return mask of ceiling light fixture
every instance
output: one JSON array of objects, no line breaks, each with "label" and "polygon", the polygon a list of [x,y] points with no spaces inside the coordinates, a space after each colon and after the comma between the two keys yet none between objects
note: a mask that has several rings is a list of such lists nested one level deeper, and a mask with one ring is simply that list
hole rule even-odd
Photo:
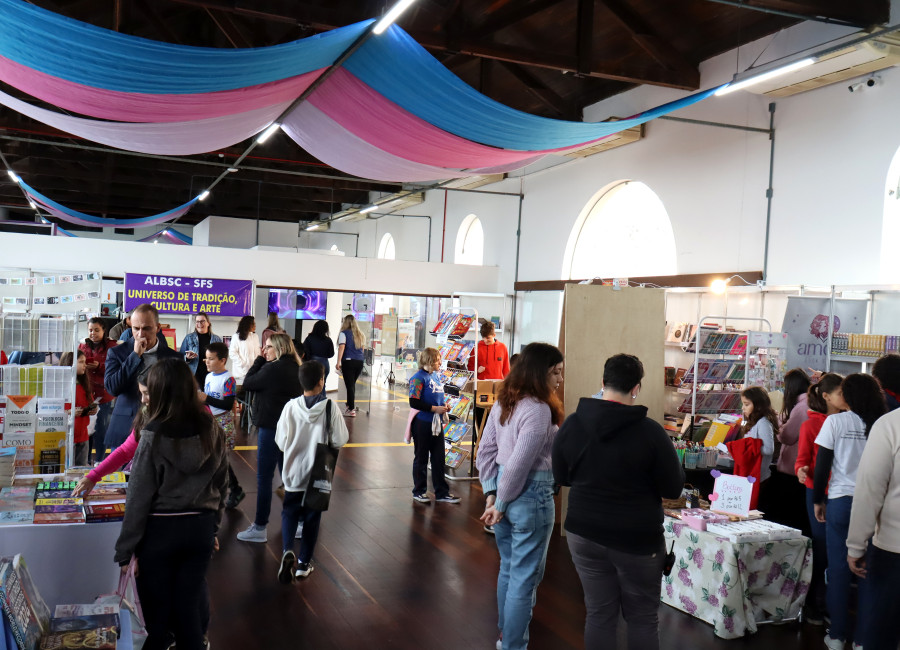
[{"label": "ceiling light fixture", "polygon": [[372,204],[360,210],[359,211],[360,214],[367,214],[371,212],[372,212],[378,208],[378,206],[374,204]]},{"label": "ceiling light fixture", "polygon": [[401,14],[415,2],[415,0],[399,0],[379,21],[373,29],[373,32],[376,36],[382,34],[390,25],[394,23]]},{"label": "ceiling light fixture", "polygon": [[789,64],[764,72],[757,74],[753,74],[740,80],[736,79],[740,76],[736,74],[731,83],[715,92],[715,96],[722,96],[730,93],[795,71],[806,67],[816,62],[816,57],[808,57]]},{"label": "ceiling light fixture", "polygon": [[209,190],[204,190],[197,198],[198,201],[204,201],[210,194]]},{"label": "ceiling light fixture", "polygon": [[304,229],[307,231],[314,231],[320,228],[320,224],[313,224]]},{"label": "ceiling light fixture", "polygon": [[22,182],[21,181],[20,177],[11,170],[7,170],[9,171],[7,172],[9,176],[14,182],[18,183]]},{"label": "ceiling light fixture", "polygon": [[263,144],[267,140],[275,133],[280,129],[281,125],[277,122],[275,122],[266,129],[262,133],[257,139],[257,144]]},{"label": "ceiling light fixture", "polygon": [[38,208],[36,204],[32,201],[29,200],[29,204],[32,209],[37,210]]}]

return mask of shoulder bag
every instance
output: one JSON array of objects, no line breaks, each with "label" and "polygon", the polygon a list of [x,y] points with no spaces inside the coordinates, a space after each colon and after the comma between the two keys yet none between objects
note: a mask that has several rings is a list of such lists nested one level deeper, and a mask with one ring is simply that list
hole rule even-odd
[{"label": "shoulder bag", "polygon": [[328,509],[332,488],[333,475],[337,460],[339,449],[332,446],[332,401],[328,398],[325,410],[325,441],[317,443],[314,462],[309,481],[303,497],[302,505],[312,510],[324,511]]}]

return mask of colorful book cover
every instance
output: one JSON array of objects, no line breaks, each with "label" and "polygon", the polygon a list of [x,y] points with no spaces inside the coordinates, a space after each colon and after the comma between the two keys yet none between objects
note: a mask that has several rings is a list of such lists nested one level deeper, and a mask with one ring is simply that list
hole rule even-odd
[{"label": "colorful book cover", "polygon": [[467,414],[471,402],[471,398],[465,395],[460,395],[451,408],[450,415],[459,419],[463,419]]},{"label": "colorful book cover", "polygon": [[121,471],[117,471],[119,472],[114,472],[103,477],[98,485],[112,483],[116,483],[127,484],[127,477],[125,473]]},{"label": "colorful book cover", "polygon": [[112,628],[118,631],[119,625],[119,613],[101,613],[103,614],[81,615],[72,615],[60,617],[54,617],[50,619],[49,628],[50,632],[63,632],[74,631],[95,630],[101,628]]},{"label": "colorful book cover", "polygon": [[467,424],[460,422],[450,422],[445,428],[444,433],[445,439],[454,444],[458,443],[469,431],[469,427]]},{"label": "colorful book cover", "polygon": [[734,355],[740,355],[742,356],[746,354],[748,345],[747,336],[743,335],[739,335],[737,339],[730,350],[729,354]]},{"label": "colorful book cover", "polygon": [[445,465],[456,470],[462,463],[469,453],[464,450],[456,446],[452,446],[446,450],[445,457]]},{"label": "colorful book cover", "polygon": [[17,554],[12,558],[3,558],[0,562],[0,594],[8,620],[20,649],[25,650],[38,650],[41,637],[48,628],[50,616],[49,610],[36,588],[21,554]]},{"label": "colorful book cover", "polygon": [[61,512],[35,513],[33,521],[34,524],[66,524],[85,523],[85,518],[82,508],[77,512]]},{"label": "colorful book cover", "polygon": [[85,515],[86,519],[108,518],[123,517],[125,510],[125,503],[100,503],[98,504],[89,504],[85,506]]},{"label": "colorful book cover", "polygon": [[462,336],[467,333],[475,319],[474,316],[468,316],[460,315],[458,318],[450,335],[453,336]]},{"label": "colorful book cover", "polygon": [[62,632],[53,632],[46,635],[41,641],[40,650],[59,650],[75,648],[90,648],[100,650],[116,650],[118,634],[117,628],[108,627],[89,630],[82,630]]},{"label": "colorful book cover", "polygon": [[30,509],[25,509],[10,511],[0,510],[0,526],[17,525],[25,525],[33,523],[34,511]]},{"label": "colorful book cover", "polygon": [[79,497],[77,498],[72,498],[71,496],[64,498],[48,498],[40,494],[35,502],[35,506],[83,506],[83,499]]},{"label": "colorful book cover", "polygon": [[89,616],[107,614],[119,614],[120,610],[119,606],[114,604],[91,603],[89,604],[60,604],[56,606],[54,613],[54,617],[61,618],[75,616]]}]

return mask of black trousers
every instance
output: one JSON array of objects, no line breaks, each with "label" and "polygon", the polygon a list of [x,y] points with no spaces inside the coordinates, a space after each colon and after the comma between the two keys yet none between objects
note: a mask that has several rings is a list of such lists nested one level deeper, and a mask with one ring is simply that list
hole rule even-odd
[{"label": "black trousers", "polygon": [[344,359],[342,362],[342,372],[347,394],[347,408],[351,410],[355,408],[355,389],[357,381],[362,372],[364,362],[360,360]]},{"label": "black trousers", "polygon": [[283,551],[293,550],[296,544],[295,535],[299,523],[303,522],[302,536],[300,542],[297,558],[300,563],[306,564],[311,561],[317,540],[322,512],[303,507],[304,492],[285,491],[282,513],[282,529]]},{"label": "black trousers", "polygon": [[166,650],[171,643],[171,632],[179,650],[204,650],[203,638],[208,616],[208,600],[206,575],[213,551],[215,524],[215,513],[205,513],[197,515],[148,516],[144,536],[136,550],[138,562],[137,586],[148,634],[144,650]]},{"label": "black trousers", "polygon": [[897,585],[900,580],[900,554],[890,552],[873,545],[870,540],[871,549],[867,580],[872,580],[869,603],[871,607],[869,611],[864,643],[865,650],[896,650],[900,641],[900,601],[897,597]]},{"label": "black trousers", "polygon": [[439,498],[449,495],[449,488],[444,474],[445,470],[445,450],[443,436],[433,436],[431,429],[431,422],[421,420],[417,417],[412,420],[411,430],[414,446],[413,476],[414,482],[413,495],[424,495],[427,490],[427,468],[430,454],[432,477],[432,481],[435,497]]}]

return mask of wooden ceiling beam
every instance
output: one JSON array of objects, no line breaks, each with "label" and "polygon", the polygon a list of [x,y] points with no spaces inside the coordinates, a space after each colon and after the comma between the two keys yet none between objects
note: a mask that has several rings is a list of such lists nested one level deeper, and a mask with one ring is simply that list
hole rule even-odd
[{"label": "wooden ceiling beam", "polygon": [[577,17],[577,33],[576,40],[578,72],[583,75],[588,75],[591,69],[593,50],[593,37],[595,0],[578,0]]},{"label": "wooden ceiling beam", "polygon": [[659,64],[668,69],[699,74],[698,67],[690,62],[668,42],[662,38],[647,24],[645,20],[626,5],[616,0],[600,0],[610,14],[621,27],[627,31],[636,44],[655,60]]},{"label": "wooden ceiling beam", "polygon": [[785,12],[784,14],[800,19],[814,20],[822,18],[832,19],[861,27],[866,27],[885,23],[890,20],[890,3],[886,0],[856,0],[852,2],[844,0],[709,0],[707,1],[763,12]]},{"label": "wooden ceiling beam", "polygon": [[137,0],[135,4],[138,9],[153,25],[161,34],[163,34],[168,42],[176,44],[184,44],[182,40],[161,16],[154,6],[149,0]]},{"label": "wooden ceiling beam", "polygon": [[526,90],[563,119],[575,119],[576,108],[555,92],[534,75],[516,64],[505,61],[498,62],[517,79],[524,86]]},{"label": "wooden ceiling beam", "polygon": [[[478,57],[506,61],[523,65],[557,70],[561,72],[578,73],[578,56],[544,51],[539,51],[487,42],[473,40],[468,38],[458,43],[456,49],[450,46],[446,37],[442,35],[428,32],[414,32],[410,35],[426,48],[437,51],[448,51]],[[695,91],[699,86],[699,71],[666,70],[660,66],[652,66],[630,67],[622,65],[595,62],[584,76],[616,80],[630,83],[647,84]]]},{"label": "wooden ceiling beam", "polygon": [[487,15],[485,21],[474,27],[473,36],[482,37],[500,31],[560,3],[563,0],[533,0],[529,2],[519,0],[514,2],[510,2],[499,9]]},{"label": "wooden ceiling beam", "polygon": [[235,23],[229,13],[219,10],[207,7],[206,12],[218,28],[234,48],[248,48],[252,47],[251,41],[246,38],[240,29]]}]

